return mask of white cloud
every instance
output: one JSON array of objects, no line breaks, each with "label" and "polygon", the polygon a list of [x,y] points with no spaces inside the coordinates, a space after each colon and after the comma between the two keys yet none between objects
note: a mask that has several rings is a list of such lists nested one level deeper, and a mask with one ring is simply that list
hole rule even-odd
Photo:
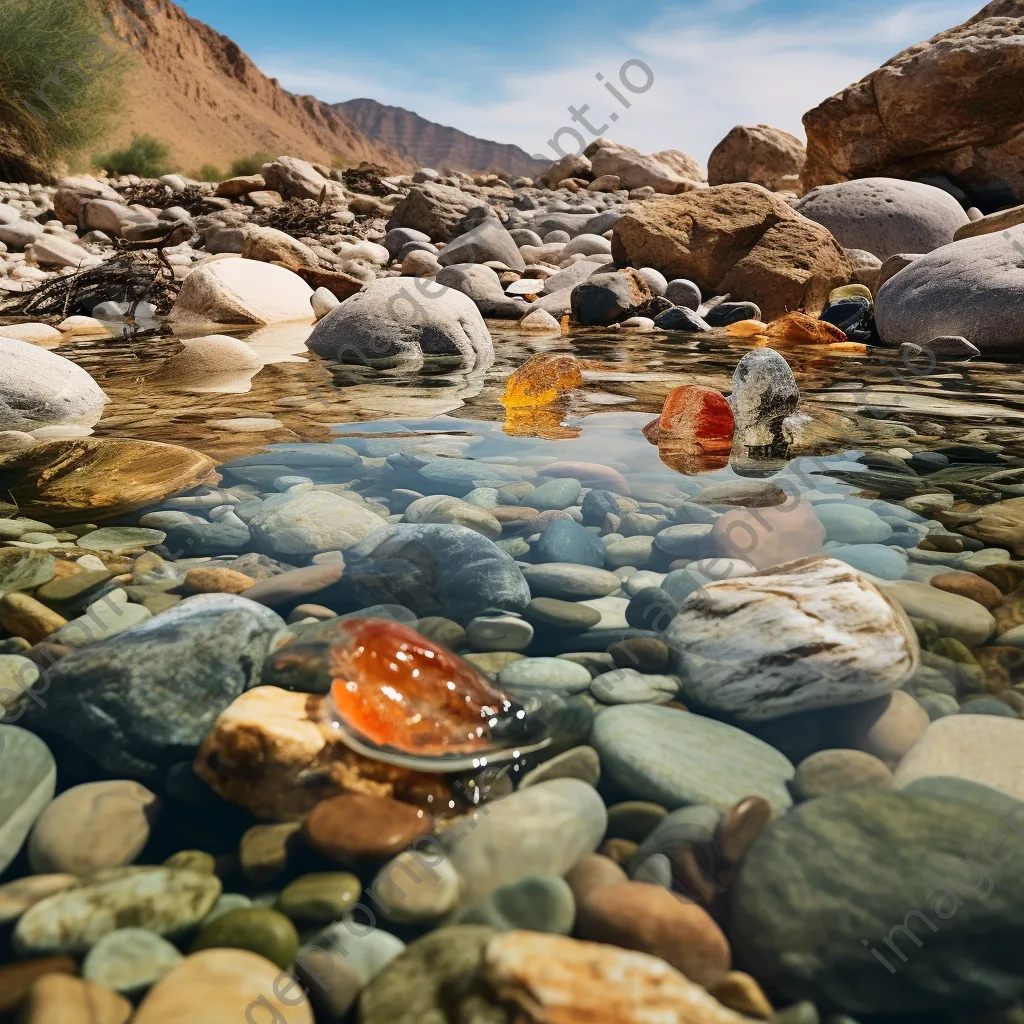
[{"label": "white cloud", "polygon": [[[443,75],[411,88],[384,70],[340,72],[282,55],[266,59],[264,71],[279,78],[286,88],[331,99],[364,96],[411,109],[425,117],[484,138],[515,143],[533,153],[550,152],[547,142],[561,125],[572,125],[566,107],[591,105],[585,116],[596,128],[608,123],[607,135],[644,150],[683,149],[702,160],[734,124],[769,123],[802,136],[801,115],[823,99],[864,76],[895,53],[973,15],[978,0],[918,0],[868,14],[861,7],[853,17],[842,17],[834,11],[793,20],[759,18],[759,0],[708,0],[702,7],[680,10],[649,23],[603,47],[590,49],[549,70],[503,70],[500,55],[494,55],[498,98],[448,95]],[[644,94],[631,95],[618,82],[618,70],[630,58],[642,59],[653,71],[654,83]],[[599,72],[633,103],[627,110],[594,77]],[[613,111],[621,116],[612,124],[607,119]]]}]

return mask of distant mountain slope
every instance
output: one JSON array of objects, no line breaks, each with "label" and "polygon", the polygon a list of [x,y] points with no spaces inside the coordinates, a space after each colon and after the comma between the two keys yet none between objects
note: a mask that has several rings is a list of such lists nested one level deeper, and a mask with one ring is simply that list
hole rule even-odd
[{"label": "distant mountain slope", "polygon": [[498,143],[478,138],[453,128],[437,124],[403,108],[385,105],[365,97],[332,105],[335,109],[375,143],[385,145],[410,158],[420,166],[432,167],[439,170],[454,169],[475,173],[499,169],[515,175],[536,175],[552,162],[534,160],[526,151],[517,146]]},{"label": "distant mountain slope", "polygon": [[181,170],[191,173],[207,163],[226,171],[232,160],[262,151],[274,156],[291,155],[330,165],[336,157],[353,164],[366,159],[398,171],[411,169],[413,162],[370,140],[334,109],[311,96],[296,96],[281,88],[276,79],[267,78],[234,41],[191,17],[177,4],[141,4],[123,0],[106,0],[120,39],[135,40],[133,51],[134,66],[125,82],[127,101],[117,130],[98,150],[129,141],[134,134],[151,134],[170,144],[173,163]]}]

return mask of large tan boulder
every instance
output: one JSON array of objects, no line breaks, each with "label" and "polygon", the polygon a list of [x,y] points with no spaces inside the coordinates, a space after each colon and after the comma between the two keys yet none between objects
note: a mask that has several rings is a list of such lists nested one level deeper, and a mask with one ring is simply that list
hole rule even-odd
[{"label": "large tan boulder", "polygon": [[986,187],[1024,199],[1024,13],[1024,0],[994,0],[968,21],[900,53],[865,78],[823,102],[803,116],[809,144],[803,182],[807,188],[867,176],[912,177],[940,172],[968,190]]},{"label": "large tan boulder", "polygon": [[760,124],[751,126],[735,126],[711,153],[708,163],[708,181],[712,185],[746,182],[758,184],[772,191],[800,191],[800,178],[806,159],[805,147],[801,140],[787,132],[769,125]]},{"label": "large tan boulder", "polygon": [[733,298],[757,302],[767,320],[799,308],[815,313],[822,309],[831,289],[848,282],[853,269],[843,249],[827,229],[796,213],[784,200],[755,184],[730,184],[631,205],[613,229],[612,252],[618,266],[653,267],[669,278],[689,278],[707,294],[730,293]]},{"label": "large tan boulder", "polygon": [[241,254],[244,258],[269,263],[280,262],[291,266],[312,269],[320,269],[320,260],[309,246],[286,233],[277,229],[265,226],[250,225],[245,228],[245,235]]},{"label": "large tan boulder", "polygon": [[187,326],[198,326],[217,323],[259,325],[313,319],[310,299],[314,290],[296,274],[280,266],[244,258],[228,258],[215,261],[193,270],[185,280],[170,314],[171,323]]},{"label": "large tan boulder", "polygon": [[605,145],[594,151],[590,157],[593,177],[597,178],[606,175],[616,175],[620,180],[621,187],[630,190],[650,186],[658,193],[671,194],[690,191],[701,186],[703,179],[691,179],[679,173],[671,166],[652,156],[644,154],[634,148],[623,145]]},{"label": "large tan boulder", "polygon": [[652,154],[653,159],[657,160],[685,178],[697,182],[708,181],[708,172],[697,160],[684,152],[679,150],[669,149]]}]

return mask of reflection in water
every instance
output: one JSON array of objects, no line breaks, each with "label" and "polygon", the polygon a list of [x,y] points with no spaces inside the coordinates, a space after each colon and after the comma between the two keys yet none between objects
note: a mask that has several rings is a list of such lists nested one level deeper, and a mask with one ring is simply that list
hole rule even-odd
[{"label": "reflection in water", "polygon": [[[345,424],[368,424],[381,419],[412,421],[446,419],[454,427],[487,434],[491,423],[502,444],[491,438],[491,454],[519,455],[523,443],[576,450],[570,457],[591,461],[622,459],[634,467],[643,452],[648,466],[661,474],[681,463],[681,453],[668,452],[666,460],[643,438],[642,427],[661,412],[667,396],[677,387],[696,384],[728,395],[734,368],[751,343],[719,332],[709,335],[585,331],[558,338],[534,338],[503,322],[491,322],[497,361],[484,372],[436,376],[335,367],[305,352],[302,342],[311,327],[296,323],[275,331],[243,333],[264,361],[275,354],[300,361],[271,362],[254,375],[250,392],[243,395],[193,394],[158,379],[165,361],[182,347],[173,336],[126,339],[80,339],[61,346],[59,352],[86,367],[111,398],[96,435],[170,442],[192,447],[222,461],[256,452],[272,442],[330,442]],[[929,369],[906,367],[895,352],[873,349],[863,356],[833,353],[817,346],[791,346],[784,353],[801,389],[801,417],[791,441],[791,454],[834,452],[860,445],[895,446],[910,433],[934,441],[970,439],[979,430],[1014,453],[1024,448],[1020,429],[1024,414],[1024,383],[1015,369],[996,362],[944,363]],[[583,367],[582,379],[565,404],[540,417],[513,418],[509,432],[501,431],[507,413],[501,402],[509,376],[536,353],[574,355]],[[242,418],[276,419],[281,426],[256,435],[225,429],[225,422]]]}]

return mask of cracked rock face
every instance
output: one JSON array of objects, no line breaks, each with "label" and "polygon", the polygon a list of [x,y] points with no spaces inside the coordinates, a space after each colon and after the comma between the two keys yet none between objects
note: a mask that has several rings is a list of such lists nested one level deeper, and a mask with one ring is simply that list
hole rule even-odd
[{"label": "cracked rock face", "polygon": [[895,690],[918,669],[918,640],[906,614],[849,565],[827,557],[812,557],[776,567],[770,572],[709,584],[686,599],[665,635],[684,680],[681,687],[689,700],[715,710],[730,713],[744,721],[763,721],[800,711],[859,703]]}]

